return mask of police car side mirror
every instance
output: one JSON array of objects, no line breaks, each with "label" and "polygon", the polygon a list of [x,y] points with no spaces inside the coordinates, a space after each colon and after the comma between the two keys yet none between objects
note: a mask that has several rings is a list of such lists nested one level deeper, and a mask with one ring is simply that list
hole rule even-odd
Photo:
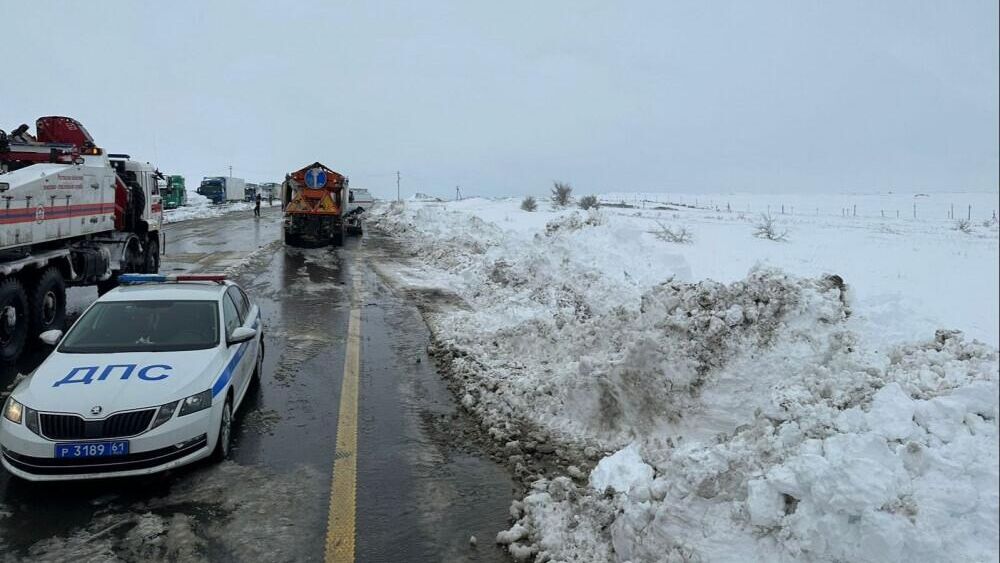
[{"label": "police car side mirror", "polygon": [[230,345],[237,343],[240,343],[248,341],[252,339],[257,335],[257,331],[255,329],[244,327],[237,327],[229,336],[226,342]]},{"label": "police car side mirror", "polygon": [[39,335],[39,339],[44,343],[49,346],[55,346],[60,341],[64,331],[58,330],[49,330],[44,332]]}]

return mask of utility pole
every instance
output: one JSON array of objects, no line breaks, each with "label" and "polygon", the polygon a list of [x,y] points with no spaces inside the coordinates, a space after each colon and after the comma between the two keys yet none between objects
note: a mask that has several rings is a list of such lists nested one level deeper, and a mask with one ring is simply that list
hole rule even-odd
[{"label": "utility pole", "polygon": [[232,165],[230,165],[228,166],[229,172],[229,177],[232,178]]},{"label": "utility pole", "polygon": [[397,202],[400,201],[400,181],[401,175],[400,177],[400,172],[397,170],[396,174],[397,178]]}]

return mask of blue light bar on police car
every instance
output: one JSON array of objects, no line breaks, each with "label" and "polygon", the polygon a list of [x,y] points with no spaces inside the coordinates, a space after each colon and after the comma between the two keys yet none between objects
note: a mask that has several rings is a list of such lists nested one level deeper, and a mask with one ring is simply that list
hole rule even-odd
[{"label": "blue light bar on police car", "polygon": [[128,273],[117,276],[120,284],[155,283],[197,281],[208,281],[221,282],[226,280],[226,276],[221,274],[197,274],[175,275],[151,274],[143,274]]}]

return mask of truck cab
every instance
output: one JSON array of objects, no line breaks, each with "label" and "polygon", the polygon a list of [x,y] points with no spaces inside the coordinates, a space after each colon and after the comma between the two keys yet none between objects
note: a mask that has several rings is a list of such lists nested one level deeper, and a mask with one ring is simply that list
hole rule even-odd
[{"label": "truck cab", "polygon": [[220,204],[226,202],[226,189],[224,177],[205,177],[197,190],[197,193],[206,197],[211,200],[213,204]]},{"label": "truck cab", "polygon": [[166,177],[166,185],[161,188],[161,195],[164,206],[164,209],[175,209],[187,204],[186,197],[186,191],[183,176],[175,175],[171,175]]},{"label": "truck cab", "polygon": [[130,156],[125,154],[108,154],[109,162],[117,174],[132,191],[138,207],[141,211],[136,219],[135,232],[159,231],[162,225],[162,215],[163,207],[160,189],[164,176],[150,164],[131,160]]},{"label": "truck cab", "polygon": [[256,196],[259,192],[259,187],[257,184],[247,183],[244,189],[244,200],[247,202],[254,202]]}]

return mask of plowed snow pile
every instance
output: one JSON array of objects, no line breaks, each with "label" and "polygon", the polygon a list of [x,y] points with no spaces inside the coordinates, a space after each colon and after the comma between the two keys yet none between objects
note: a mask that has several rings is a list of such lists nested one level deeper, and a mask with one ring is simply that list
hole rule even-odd
[{"label": "plowed snow pile", "polygon": [[[725,283],[694,279],[689,261],[674,247],[648,235],[648,219],[619,211],[518,213],[515,201],[381,206],[372,220],[412,249],[415,259],[393,271],[398,283],[427,295],[455,294],[446,304],[428,300],[423,308],[434,335],[437,356],[466,409],[476,414],[530,490],[511,510],[516,524],[496,537],[517,558],[544,561],[783,561],[990,561],[998,558],[998,350],[945,326],[893,341],[880,332],[881,314],[866,301],[859,309],[852,281],[832,272],[799,276],[765,264]],[[755,251],[748,229],[731,243]],[[897,335],[906,331],[896,324],[884,330]]]},{"label": "plowed snow pile", "polygon": [[233,212],[250,210],[253,206],[247,202],[226,203],[217,205],[213,204],[208,198],[189,190],[187,196],[187,205],[171,210],[164,210],[164,223],[173,223],[195,219],[212,218]]}]

